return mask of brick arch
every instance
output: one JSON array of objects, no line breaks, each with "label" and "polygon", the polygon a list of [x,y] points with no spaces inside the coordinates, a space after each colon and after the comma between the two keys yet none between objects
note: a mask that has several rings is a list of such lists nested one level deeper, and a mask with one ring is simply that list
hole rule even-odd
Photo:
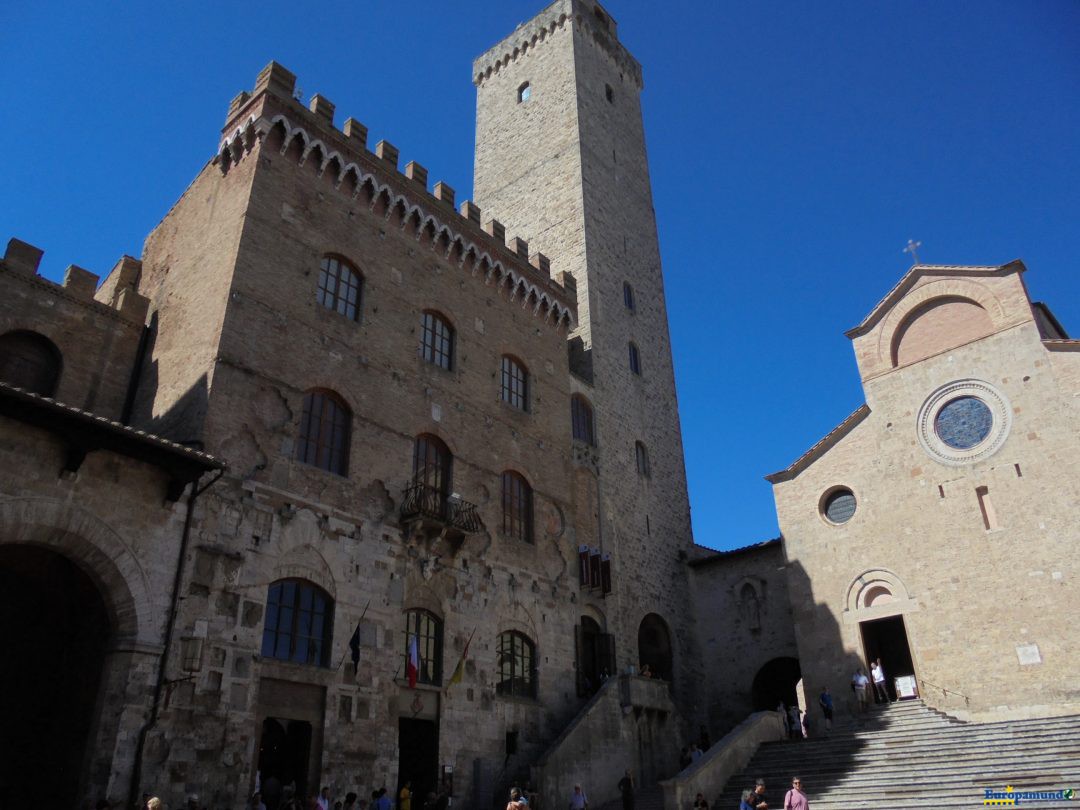
[{"label": "brick arch", "polygon": [[336,602],[336,580],[329,564],[319,549],[323,541],[323,534],[318,516],[309,510],[301,509],[287,521],[283,520],[280,537],[281,556],[273,569],[271,581],[287,578],[296,578],[309,580],[323,589]]},{"label": "brick arch", "polygon": [[912,291],[899,301],[884,318],[878,330],[877,354],[882,369],[894,367],[893,349],[897,344],[897,337],[902,338],[906,323],[928,304],[936,299],[961,299],[971,302],[984,310],[989,320],[990,331],[1000,329],[1009,323],[1004,305],[986,286],[973,280],[961,278],[945,278],[928,283]]},{"label": "brick arch", "polygon": [[160,646],[160,618],[149,579],[129,544],[102,519],[75,505],[48,498],[14,498],[0,501],[0,543],[38,545],[63,555],[87,574],[97,587],[113,624],[114,644],[137,643]]},{"label": "brick arch", "polygon": [[879,595],[883,588],[895,601],[902,601],[910,599],[910,593],[906,586],[898,575],[886,569],[870,569],[863,572],[853,579],[847,589],[845,600],[845,611],[854,611],[867,608],[866,597],[871,594]]}]

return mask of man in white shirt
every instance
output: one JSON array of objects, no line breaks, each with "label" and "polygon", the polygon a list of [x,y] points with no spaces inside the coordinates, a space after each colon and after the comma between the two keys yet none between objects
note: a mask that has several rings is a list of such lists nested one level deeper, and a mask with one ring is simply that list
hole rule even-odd
[{"label": "man in white shirt", "polygon": [[860,667],[856,672],[852,679],[852,685],[857,698],[859,711],[864,712],[868,709],[869,697],[869,679]]},{"label": "man in white shirt", "polygon": [[872,663],[871,672],[873,681],[874,695],[875,703],[888,703],[890,700],[885,685],[885,677],[880,658]]},{"label": "man in white shirt", "polygon": [[580,785],[575,785],[573,794],[570,798],[569,806],[570,810],[586,810],[588,803],[587,797]]}]

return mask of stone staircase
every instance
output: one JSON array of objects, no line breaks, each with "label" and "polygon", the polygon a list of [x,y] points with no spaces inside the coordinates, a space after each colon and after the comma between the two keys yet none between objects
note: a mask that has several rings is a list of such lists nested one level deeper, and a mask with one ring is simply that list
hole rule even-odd
[{"label": "stone staircase", "polygon": [[[664,810],[663,793],[658,785],[651,785],[637,791],[635,797],[634,810]],[[607,802],[600,806],[598,810],[622,810],[621,798]]]},{"label": "stone staircase", "polygon": [[1074,801],[1023,801],[1018,804],[1041,808],[1080,808],[1080,716],[975,724],[963,723],[926,707],[921,701],[907,701],[873,709],[863,718],[836,724],[827,738],[818,714],[812,739],[764,743],[746,768],[730,780],[721,797],[707,797],[715,810],[734,810],[739,807],[740,793],[761,778],[766,780],[768,804],[772,810],[780,810],[793,775],[800,776],[812,810],[845,810],[867,808],[892,810],[982,806],[987,788],[1002,792],[1008,784],[1020,790],[1056,791],[1071,788],[1078,792]]}]

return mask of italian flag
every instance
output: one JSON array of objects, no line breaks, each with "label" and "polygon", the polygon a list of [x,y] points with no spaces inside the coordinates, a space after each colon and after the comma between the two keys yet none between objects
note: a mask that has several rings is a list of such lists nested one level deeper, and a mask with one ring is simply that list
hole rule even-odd
[{"label": "italian flag", "polygon": [[409,688],[415,688],[417,681],[419,669],[419,658],[416,637],[413,635],[409,637],[407,662],[406,667],[406,672]]}]

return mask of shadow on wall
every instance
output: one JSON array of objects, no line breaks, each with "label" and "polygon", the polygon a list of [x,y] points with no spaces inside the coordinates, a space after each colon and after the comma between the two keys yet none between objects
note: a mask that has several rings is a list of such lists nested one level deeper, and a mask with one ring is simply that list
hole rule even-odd
[{"label": "shadow on wall", "polygon": [[155,343],[158,333],[158,312],[151,315],[142,367],[139,371],[138,386],[135,396],[131,424],[135,427],[187,446],[201,447],[208,404],[208,379],[206,373],[201,374],[196,381],[167,408],[157,416],[153,415],[159,392],[160,383],[158,362],[153,359]]}]

